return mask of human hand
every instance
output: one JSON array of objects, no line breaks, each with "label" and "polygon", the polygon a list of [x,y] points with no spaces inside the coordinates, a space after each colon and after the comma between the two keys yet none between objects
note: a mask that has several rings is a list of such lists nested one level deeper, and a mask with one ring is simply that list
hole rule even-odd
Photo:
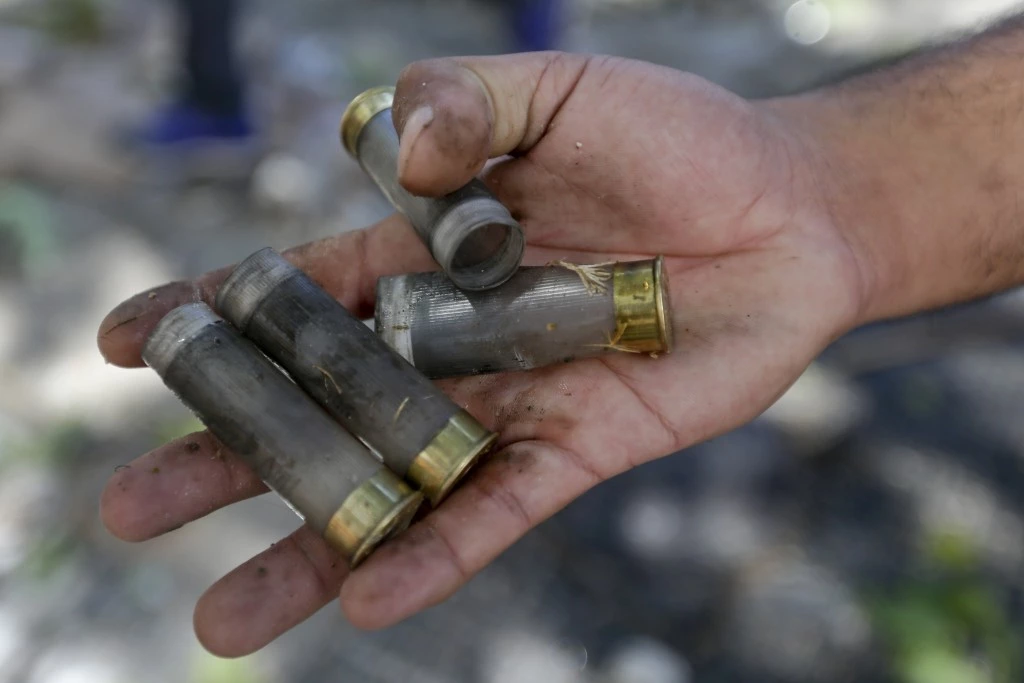
[{"label": "human hand", "polygon": [[[257,650],[338,596],[346,616],[360,628],[384,628],[446,598],[525,533],[595,485],[633,467],[738,427],[768,408],[830,341],[860,321],[866,289],[858,255],[833,221],[821,187],[830,181],[815,147],[774,103],[750,103],[689,74],[634,61],[549,53],[428,61],[409,66],[397,85],[394,113],[401,134],[400,177],[410,192],[433,195],[454,189],[487,166],[486,181],[523,224],[528,240],[527,265],[567,259],[582,263],[665,257],[675,324],[676,350],[657,359],[623,353],[525,372],[447,380],[441,385],[486,426],[502,433],[494,452],[443,504],[380,549],[352,573],[314,532],[302,528],[218,581],[197,603],[195,629],[203,645],[220,656],[240,656]],[[113,534],[130,542],[149,539],[239,500],[267,491],[238,458],[225,451],[205,432],[173,441],[114,474],[102,497],[102,519]],[[364,319],[372,314],[375,281],[383,275],[436,269],[425,248],[403,218],[394,216],[364,230],[297,247],[284,254]],[[185,282],[172,283],[138,295],[115,308],[100,325],[99,346],[113,364],[139,368],[141,343],[167,310],[191,300],[211,301],[228,268]]]}]

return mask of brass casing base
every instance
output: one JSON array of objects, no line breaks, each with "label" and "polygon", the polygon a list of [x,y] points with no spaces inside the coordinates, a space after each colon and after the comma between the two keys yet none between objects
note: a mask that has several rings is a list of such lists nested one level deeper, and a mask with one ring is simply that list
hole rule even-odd
[{"label": "brass casing base", "polygon": [[328,523],[323,535],[330,545],[347,557],[352,568],[357,566],[370,555],[379,544],[406,529],[423,502],[422,494],[413,490],[400,478],[387,469],[381,469],[349,495]]},{"label": "brass casing base", "polygon": [[671,313],[667,279],[663,266],[663,258],[659,256],[653,260],[616,263],[613,275],[613,299],[617,329],[616,333],[615,346],[622,349],[643,353],[666,353],[671,351],[673,343],[672,323],[669,317]]},{"label": "brass casing base", "polygon": [[377,114],[392,107],[395,89],[390,86],[378,86],[367,90],[355,97],[347,107],[342,117],[340,128],[340,138],[343,145],[350,155],[357,157],[357,145],[359,136],[364,126]]},{"label": "brass casing base", "polygon": [[463,410],[451,417],[447,424],[409,466],[407,478],[420,488],[434,506],[438,505],[484,453],[492,447],[499,435],[486,429],[474,418]]}]

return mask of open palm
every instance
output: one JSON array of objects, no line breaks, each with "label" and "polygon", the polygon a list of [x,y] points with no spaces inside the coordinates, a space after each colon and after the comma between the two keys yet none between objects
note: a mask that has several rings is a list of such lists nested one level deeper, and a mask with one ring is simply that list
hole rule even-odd
[{"label": "open palm", "polygon": [[[677,348],[658,359],[622,353],[533,371],[443,381],[453,399],[502,436],[495,451],[444,504],[385,545],[352,574],[314,533],[304,528],[229,574],[206,592],[196,609],[195,628],[206,648],[228,657],[255,651],[338,596],[350,621],[365,628],[385,627],[445,598],[531,528],[596,484],[635,466],[737,427],[758,415],[780,395],[829,341],[859,320],[862,280],[855,253],[832,223],[818,187],[825,177],[813,151],[772,104],[747,102],[695,77],[645,63],[542,52],[530,55],[421,62],[407,69],[398,83],[394,116],[402,133],[401,176],[409,190],[428,195],[454,189],[487,165],[486,179],[526,228],[528,265],[564,258],[586,263],[665,256]],[[239,459],[220,449],[212,437],[205,433],[188,436],[143,456],[144,464],[115,472],[103,496],[102,515],[109,530],[128,541],[146,540],[231,503],[267,491]],[[437,268],[409,226],[398,215],[366,229],[285,252],[353,312],[369,318],[378,276]],[[100,326],[99,345],[109,362],[140,367],[140,344],[162,315],[185,300],[211,300],[227,268],[188,282],[177,282],[138,295],[117,307]],[[144,476],[158,466],[161,477]]]}]

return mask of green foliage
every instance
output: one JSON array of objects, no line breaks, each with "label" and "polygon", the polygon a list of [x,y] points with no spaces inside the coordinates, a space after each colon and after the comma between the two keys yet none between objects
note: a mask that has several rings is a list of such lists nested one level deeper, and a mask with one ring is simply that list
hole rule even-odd
[{"label": "green foliage", "polygon": [[988,683],[992,680],[987,672],[974,663],[943,650],[926,650],[915,653],[906,659],[901,669],[901,675],[909,683]]},{"label": "green foliage", "polygon": [[5,233],[1,237],[7,236],[5,243],[14,242],[14,248],[27,275],[37,275],[48,264],[55,252],[55,241],[52,218],[46,198],[28,186],[12,183],[0,183],[0,233]]},{"label": "green foliage", "polygon": [[49,0],[42,4],[41,8],[28,19],[28,23],[60,42],[82,44],[94,44],[100,42],[104,36],[103,12],[99,0]]},{"label": "green foliage", "polygon": [[35,581],[45,581],[52,578],[73,561],[78,547],[74,539],[66,535],[46,535],[39,538],[18,568],[18,574]]},{"label": "green foliage", "polygon": [[189,683],[262,683],[265,679],[254,664],[253,658],[227,659],[218,658],[202,650],[193,663]]},{"label": "green foliage", "polygon": [[980,561],[978,550],[969,537],[962,534],[951,532],[941,532],[926,539],[924,554],[929,562],[942,569],[955,572],[964,572],[976,569]]},{"label": "green foliage", "polygon": [[76,420],[70,420],[58,423],[42,434],[10,445],[5,454],[4,461],[0,461],[0,471],[7,462],[25,463],[46,468],[60,468],[69,464],[83,451],[83,446],[90,438],[90,432],[85,424]]},{"label": "green foliage", "polygon": [[195,432],[204,430],[205,426],[193,414],[189,413],[174,419],[164,421],[156,425],[153,433],[154,447]]},{"label": "green foliage", "polygon": [[924,552],[926,577],[905,583],[894,590],[869,601],[876,629],[889,651],[895,671],[903,683],[1016,683],[1024,673],[1018,645],[1022,637],[1011,622],[998,595],[981,575],[979,555],[969,538],[947,533],[929,539]]}]

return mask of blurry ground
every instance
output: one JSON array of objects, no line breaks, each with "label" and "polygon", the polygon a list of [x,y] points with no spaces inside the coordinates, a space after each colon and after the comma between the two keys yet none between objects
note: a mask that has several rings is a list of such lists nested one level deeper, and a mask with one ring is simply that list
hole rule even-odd
[{"label": "blurry ground", "polygon": [[[94,332],[103,314],[129,293],[239,259],[262,245],[281,247],[366,224],[388,208],[336,144],[335,126],[347,98],[367,86],[391,81],[406,62],[434,54],[503,52],[509,48],[495,4],[486,0],[264,3],[250,16],[245,52],[262,86],[256,95],[269,127],[268,144],[251,178],[210,184],[184,182],[183,168],[126,155],[113,144],[115,128],[152,107],[173,75],[168,20],[159,3],[3,0],[0,4],[0,681],[37,683],[294,681],[549,683],[815,682],[1010,683],[1024,678],[1019,645],[1024,637],[1024,303],[1019,294],[928,317],[860,331],[837,344],[788,396],[753,426],[606,483],[524,540],[447,603],[383,634],[355,633],[332,606],[253,657],[226,663],[203,654],[191,632],[191,605],[213,579],[294,528],[296,518],[271,496],[246,502],[143,546],[111,540],[96,519],[98,495],[112,468],[195,425],[151,373],[107,368],[95,351]],[[681,2],[591,0],[580,8],[566,47],[642,58],[694,71],[750,96],[786,92],[894,54],[1007,9],[1010,0],[881,0]]]}]

